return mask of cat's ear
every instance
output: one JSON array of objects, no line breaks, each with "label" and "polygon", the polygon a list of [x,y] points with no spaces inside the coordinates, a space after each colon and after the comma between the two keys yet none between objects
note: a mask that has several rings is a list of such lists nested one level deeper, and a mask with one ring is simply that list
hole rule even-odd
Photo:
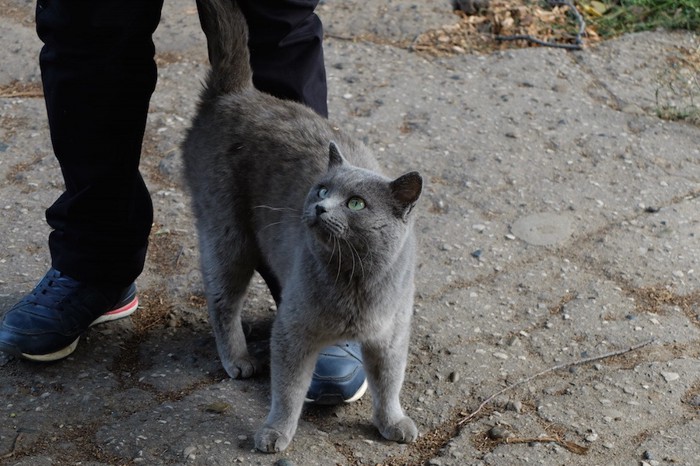
[{"label": "cat's ear", "polygon": [[422,190],[423,180],[419,173],[414,171],[405,174],[390,183],[391,192],[400,209],[400,214],[404,221],[405,221],[419,198]]},{"label": "cat's ear", "polygon": [[338,147],[334,141],[331,141],[329,145],[329,167],[328,165],[329,170],[337,166],[339,166],[346,162],[340,151]]}]

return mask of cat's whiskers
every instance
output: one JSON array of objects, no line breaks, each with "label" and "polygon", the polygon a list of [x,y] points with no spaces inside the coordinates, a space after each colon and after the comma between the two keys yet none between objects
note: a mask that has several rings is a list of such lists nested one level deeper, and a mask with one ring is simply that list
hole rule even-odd
[{"label": "cat's whiskers", "polygon": [[359,265],[361,272],[362,279],[365,279],[365,274],[364,265],[362,261],[362,258],[357,250],[348,240],[344,239],[345,242],[348,246],[350,250],[353,263],[351,274],[350,278],[352,279],[354,275],[356,262],[354,257],[357,256],[357,262]]},{"label": "cat's whiskers", "polygon": [[334,247],[333,251],[335,251],[337,244],[338,254],[338,263],[336,275],[334,285],[335,287],[337,284],[341,273],[342,263],[342,249],[340,246],[338,238],[332,235]]},{"label": "cat's whiskers", "polygon": [[351,281],[354,275],[355,269],[355,256],[354,251],[351,244],[347,239],[343,238],[343,240],[348,246],[350,250],[352,262],[352,266],[350,276],[350,280],[348,281]]},{"label": "cat's whiskers", "polygon": [[261,232],[271,227],[284,224],[290,221],[296,221],[300,218],[296,216],[282,216],[280,221],[272,222],[266,225],[259,230]]},{"label": "cat's whiskers", "polygon": [[362,279],[364,280],[365,276],[365,270],[363,260],[356,248],[353,245],[353,251],[357,254],[358,262],[359,262],[362,275]]},{"label": "cat's whiskers", "polygon": [[290,211],[294,213],[299,213],[301,209],[296,209],[288,207],[274,207],[266,205],[256,205],[258,206],[253,206],[254,209],[262,209],[262,208],[274,211]]}]

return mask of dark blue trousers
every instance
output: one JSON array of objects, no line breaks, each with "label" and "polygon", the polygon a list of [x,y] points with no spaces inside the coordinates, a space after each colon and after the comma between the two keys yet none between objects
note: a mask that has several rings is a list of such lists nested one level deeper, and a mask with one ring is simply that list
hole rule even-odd
[{"label": "dark blue trousers", "polygon": [[[99,285],[127,286],[141,273],[145,259],[149,233],[154,218],[150,195],[138,168],[150,97],[154,91],[157,77],[152,36],[159,22],[163,0],[38,0],[36,17],[37,32],[44,44],[39,58],[52,143],[65,180],[65,191],[46,212],[47,221],[52,228],[49,238],[52,266],[73,278]],[[313,12],[318,0],[249,0],[239,2],[249,24],[251,60],[256,88],[274,95],[304,103],[327,117],[325,70],[323,60],[321,22]]]}]

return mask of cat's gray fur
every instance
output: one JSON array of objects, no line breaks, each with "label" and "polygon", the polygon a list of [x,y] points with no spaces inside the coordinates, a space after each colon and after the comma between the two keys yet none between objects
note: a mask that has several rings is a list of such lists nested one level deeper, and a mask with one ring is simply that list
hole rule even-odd
[{"label": "cat's gray fur", "polygon": [[[301,104],[283,101],[255,90],[252,84],[247,45],[247,27],[235,3],[230,0],[209,0],[200,2],[202,26],[207,36],[211,66],[196,116],[183,144],[186,179],[191,191],[200,244],[201,264],[209,312],[221,362],[231,377],[251,377],[258,365],[249,355],[241,325],[241,310],[245,292],[256,269],[267,279],[279,306],[271,337],[271,411],[255,438],[256,448],[269,452],[283,450],[293,438],[319,349],[342,340],[360,341],[374,409],[374,423],[385,438],[410,443],[418,436],[414,422],[405,415],[398,401],[406,364],[414,289],[415,242],[412,210],[422,190],[422,178],[414,171],[393,180],[379,173],[378,166],[368,149]],[[355,196],[365,201],[364,209],[352,211],[347,203]]]}]

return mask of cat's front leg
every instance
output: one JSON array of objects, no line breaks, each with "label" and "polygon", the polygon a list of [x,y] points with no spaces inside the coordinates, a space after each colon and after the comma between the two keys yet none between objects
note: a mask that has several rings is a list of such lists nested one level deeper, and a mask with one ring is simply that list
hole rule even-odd
[{"label": "cat's front leg", "polygon": [[274,323],[271,341],[270,369],[271,373],[271,409],[264,424],[255,435],[255,445],[258,450],[270,453],[279,452],[285,449],[291,441],[295,433],[303,406],[305,395],[310,383],[316,358],[320,348],[310,342],[310,337],[300,334],[287,327],[279,319]]},{"label": "cat's front leg", "polygon": [[362,345],[363,360],[373,401],[373,421],[383,437],[389,440],[405,443],[414,442],[418,436],[418,430],[413,420],[405,414],[400,404],[399,396],[403,381],[407,355],[408,336],[397,339],[399,340],[380,342],[367,342]]}]

